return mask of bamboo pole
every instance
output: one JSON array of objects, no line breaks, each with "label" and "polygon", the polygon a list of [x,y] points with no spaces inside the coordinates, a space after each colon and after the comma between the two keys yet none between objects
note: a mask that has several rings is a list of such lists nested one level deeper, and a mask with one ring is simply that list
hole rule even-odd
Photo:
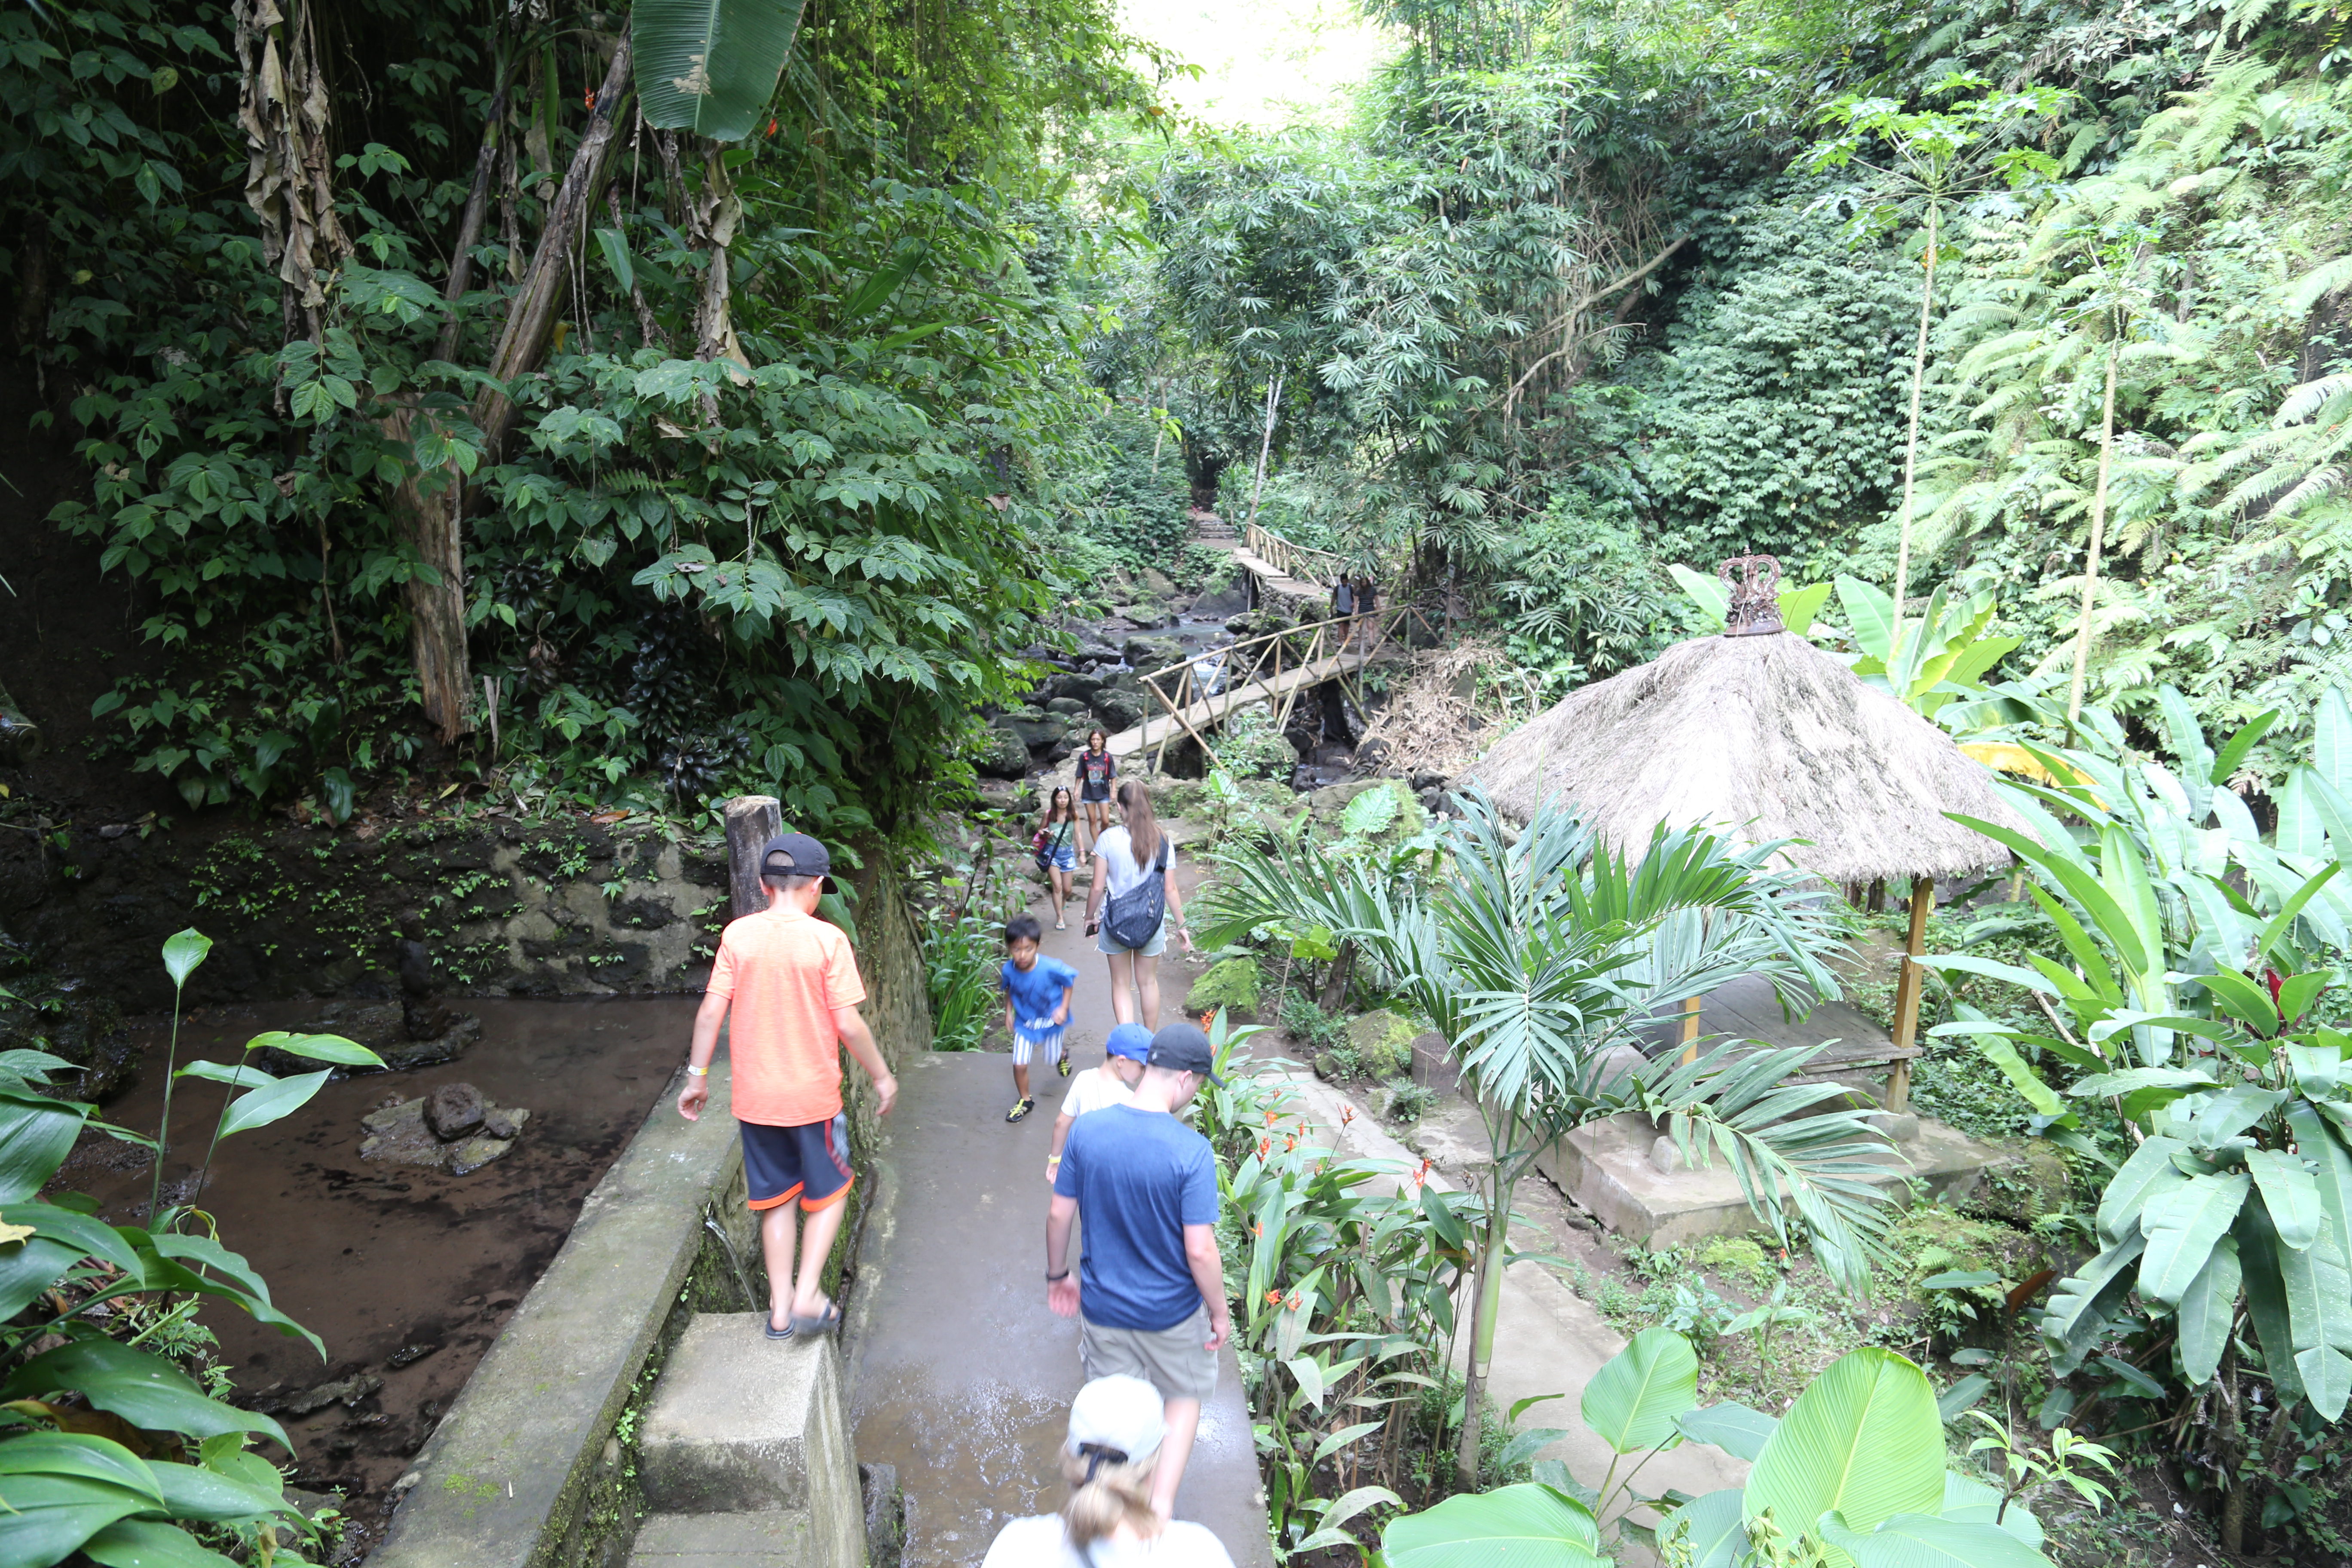
[{"label": "bamboo pole", "polygon": [[[1909,1050],[1915,1039],[1924,971],[1917,962],[1923,952],[1927,919],[1935,901],[1935,878],[1922,875],[1914,881],[1905,955],[1895,994],[1893,1042],[1897,1050]],[[1907,1057],[1896,1058],[1891,1065],[1884,1105],[1888,1111],[1899,1113],[1907,1110],[1911,1067]]]},{"label": "bamboo pole", "polygon": [[1693,996],[1686,999],[1684,1005],[1684,1019],[1681,1034],[1683,1048],[1680,1059],[1683,1064],[1694,1063],[1697,1058],[1696,1042],[1700,1028],[1700,1017],[1703,997]]}]

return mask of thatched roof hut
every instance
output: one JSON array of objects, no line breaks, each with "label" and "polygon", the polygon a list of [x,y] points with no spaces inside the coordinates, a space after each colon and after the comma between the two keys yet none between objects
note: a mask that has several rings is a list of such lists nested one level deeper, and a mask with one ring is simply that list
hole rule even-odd
[{"label": "thatched roof hut", "polygon": [[1841,884],[1960,875],[2008,860],[2005,847],[1948,819],[1949,811],[2021,829],[2022,823],[1994,792],[1993,775],[1929,721],[1798,634],[1700,637],[1673,647],[1652,663],[1584,687],[1493,746],[1469,771],[1507,813],[1528,818],[1547,796],[1580,805],[1613,846],[1638,853],[1656,826],[1720,827],[1751,842],[1780,838],[1807,840],[1787,851],[1791,862]]}]

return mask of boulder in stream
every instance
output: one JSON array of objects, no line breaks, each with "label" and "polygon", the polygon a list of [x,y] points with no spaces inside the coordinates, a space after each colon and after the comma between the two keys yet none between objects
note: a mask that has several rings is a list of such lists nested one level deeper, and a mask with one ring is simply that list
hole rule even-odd
[{"label": "boulder in stream", "polygon": [[[432,1094],[389,1104],[362,1119],[368,1135],[359,1150],[362,1159],[446,1170],[455,1175],[466,1175],[509,1152],[530,1114],[527,1109],[498,1107],[468,1083],[440,1084]],[[445,1127],[460,1130],[445,1139],[436,1129]]]}]

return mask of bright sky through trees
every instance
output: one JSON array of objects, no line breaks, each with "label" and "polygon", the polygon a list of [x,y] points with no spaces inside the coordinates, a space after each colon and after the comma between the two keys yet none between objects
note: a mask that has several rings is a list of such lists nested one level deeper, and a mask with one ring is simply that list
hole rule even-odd
[{"label": "bright sky through trees", "polygon": [[1398,42],[1391,30],[1364,22],[1349,0],[1122,0],[1121,21],[1130,32],[1171,49],[1181,60],[1202,68],[1203,78],[1170,83],[1165,99],[1188,113],[1214,123],[1274,128],[1303,118],[1331,122],[1345,115],[1343,88],[1362,81]]}]

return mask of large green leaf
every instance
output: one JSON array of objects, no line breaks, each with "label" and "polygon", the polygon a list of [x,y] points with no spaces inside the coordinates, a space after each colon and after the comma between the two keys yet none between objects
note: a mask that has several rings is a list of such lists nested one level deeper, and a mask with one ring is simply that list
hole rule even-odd
[{"label": "large green leaf", "polygon": [[1391,1568],[1492,1568],[1499,1562],[1516,1568],[1604,1568],[1607,1561],[1598,1553],[1598,1529],[1589,1510],[1546,1486],[1526,1482],[1483,1493],[1455,1495],[1433,1509],[1391,1520],[1382,1531],[1383,1552]]},{"label": "large green leaf", "polygon": [[42,1353],[16,1368],[0,1393],[12,1399],[73,1392],[82,1394],[93,1407],[111,1413],[143,1429],[178,1432],[201,1438],[236,1431],[261,1433],[289,1447],[282,1428],[268,1416],[236,1409],[204,1395],[190,1378],[166,1359],[109,1339],[96,1338],[74,1342]]},{"label": "large green leaf", "polygon": [[212,945],[210,938],[193,928],[186,928],[168,938],[161,950],[163,963],[176,988],[183,988],[189,977],[205,960]]},{"label": "large green leaf", "polygon": [[235,1561],[204,1546],[185,1531],[167,1523],[141,1520],[123,1520],[106,1527],[83,1544],[84,1554],[106,1568],[239,1568]]},{"label": "large green leaf", "polygon": [[1704,1408],[1685,1411],[1675,1419],[1678,1429],[1689,1439],[1719,1447],[1741,1459],[1755,1461],[1779,1423],[1776,1417],[1736,1403],[1728,1402]]},{"label": "large green leaf", "polygon": [[279,1490],[268,1489],[207,1468],[175,1463],[156,1463],[152,1468],[173,1518],[214,1522],[250,1520],[293,1510]]},{"label": "large green leaf", "polygon": [[1925,1514],[1908,1512],[1897,1515],[1868,1532],[1855,1531],[1835,1519],[1824,1521],[1821,1531],[1832,1545],[1845,1552],[1859,1568],[2050,1568],[2049,1559],[2016,1537],[1990,1523],[1960,1522]]},{"label": "large green leaf", "polygon": [[1733,1568],[1748,1547],[1740,1489],[1733,1488],[1706,1493],[1666,1515],[1655,1535],[1662,1545],[1673,1538],[1678,1528],[1691,1550],[1690,1568]]},{"label": "large green leaf", "polygon": [[656,129],[689,131],[722,142],[748,137],[767,108],[800,25],[801,0],[638,0],[631,14],[633,68],[644,119]]},{"label": "large green leaf", "polygon": [[2329,1422],[2338,1418],[2352,1394],[2352,1274],[2348,1274],[2331,1226],[2323,1224],[2317,1237],[2308,1248],[2281,1247],[2277,1261],[2289,1314],[2296,1372],[2314,1409]]},{"label": "large green leaf", "polygon": [[2249,1320],[2262,1352],[2263,1364],[2280,1394],[2303,1397],[2305,1393],[2295,1363],[2294,1331],[2281,1261],[2288,1250],[2278,1240],[2264,1206],[2248,1204],[2242,1211],[2232,1233],[2236,1242]]},{"label": "large green leaf", "polygon": [[0,1568],[45,1568],[65,1561],[96,1533],[119,1520],[156,1507],[145,1494],[83,1476],[68,1474],[28,1474],[9,1477],[2,1494],[7,1508],[0,1521]]},{"label": "large green leaf", "polygon": [[268,1125],[291,1114],[306,1104],[332,1076],[331,1068],[320,1071],[277,1080],[241,1095],[224,1109],[217,1135],[224,1138],[244,1131]]},{"label": "large green leaf", "polygon": [[1769,1509],[1785,1529],[1795,1530],[1830,1511],[1841,1512],[1849,1525],[1865,1531],[1901,1512],[1932,1513],[1943,1504],[1945,1469],[1943,1428],[1931,1384],[1916,1364],[1883,1348],[1866,1347],[1848,1353],[1822,1373],[1799,1397],[1767,1443],[1748,1479],[1743,1516],[1751,1521]]},{"label": "large green leaf", "polygon": [[342,1065],[381,1068],[386,1066],[379,1055],[372,1049],[344,1037],[333,1035],[268,1031],[249,1039],[245,1049],[249,1051],[269,1048],[304,1058]]},{"label": "large green leaf", "polygon": [[1995,1524],[2038,1551],[2045,1536],[2038,1520],[2021,1502],[2012,1501],[2004,1509],[2000,1490],[1976,1478],[1948,1469],[1945,1479],[1945,1500],[1939,1516],[1948,1521]]},{"label": "large green leaf", "polygon": [[2286,1115],[2300,1152],[2313,1163],[2312,1177],[2321,1207],[2341,1246],[2345,1237],[2352,1237],[2352,1151],[2347,1151],[2340,1133],[2310,1103],[2298,1100],[2288,1106]]},{"label": "large green leaf", "polygon": [[2168,1305],[2177,1305],[2207,1261],[2216,1241],[2230,1229],[2251,1188],[2250,1178],[2242,1172],[2200,1175],[2177,1187],[2165,1188],[2142,1209],[2142,1228],[2147,1243],[2139,1270],[2138,1286],[2143,1295]]},{"label": "large green leaf", "polygon": [[26,1089],[0,1087],[0,1203],[15,1203],[31,1198],[49,1181],[70,1151],[82,1128],[87,1107],[48,1099]]},{"label": "large green leaf", "polygon": [[2284,1245],[2298,1250],[2311,1246],[2319,1234],[2323,1213],[2317,1184],[2299,1157],[2284,1152],[2258,1148],[2246,1151],[2246,1163]]},{"label": "large green leaf", "polygon": [[[82,1434],[35,1431],[0,1442],[0,1477],[37,1474],[78,1476],[142,1494],[160,1508],[165,1500],[155,1476],[146,1461],[110,1439]],[[7,1495],[8,1484],[0,1481],[0,1498]]]},{"label": "large green leaf", "polygon": [[1675,1419],[1695,1406],[1698,1365],[1696,1356],[1687,1340],[1670,1330],[1654,1327],[1643,1331],[1594,1375],[1581,1396],[1580,1408],[1586,1425],[1618,1454],[1642,1453],[1680,1440]]},{"label": "large green leaf", "polygon": [[2110,1244],[2139,1232],[2141,1208],[2147,1198],[2165,1189],[2185,1184],[2189,1177],[2174,1165],[2171,1155],[2188,1150],[2186,1142],[2158,1134],[2143,1141],[2108,1181],[2096,1212],[2096,1226],[2102,1237]]},{"label": "large green leaf", "polygon": [[2232,1325],[2242,1282],[2242,1272],[2234,1238],[2224,1236],[2216,1242],[2205,1264],[2184,1294],[2178,1306],[2178,1329],[2185,1374],[2192,1384],[2200,1386],[2213,1378]]},{"label": "large green leaf", "polygon": [[2134,1276],[2130,1267],[2146,1249],[2145,1237],[2134,1233],[2115,1242],[2053,1289],[2040,1329],[2052,1355],[2053,1371],[2062,1376],[2075,1370],[2130,1296]]},{"label": "large green leaf", "polygon": [[1838,596],[1847,615],[1855,642],[1868,658],[1883,667],[1891,651],[1894,613],[1892,595],[1855,577],[1841,575],[1834,580]]}]

